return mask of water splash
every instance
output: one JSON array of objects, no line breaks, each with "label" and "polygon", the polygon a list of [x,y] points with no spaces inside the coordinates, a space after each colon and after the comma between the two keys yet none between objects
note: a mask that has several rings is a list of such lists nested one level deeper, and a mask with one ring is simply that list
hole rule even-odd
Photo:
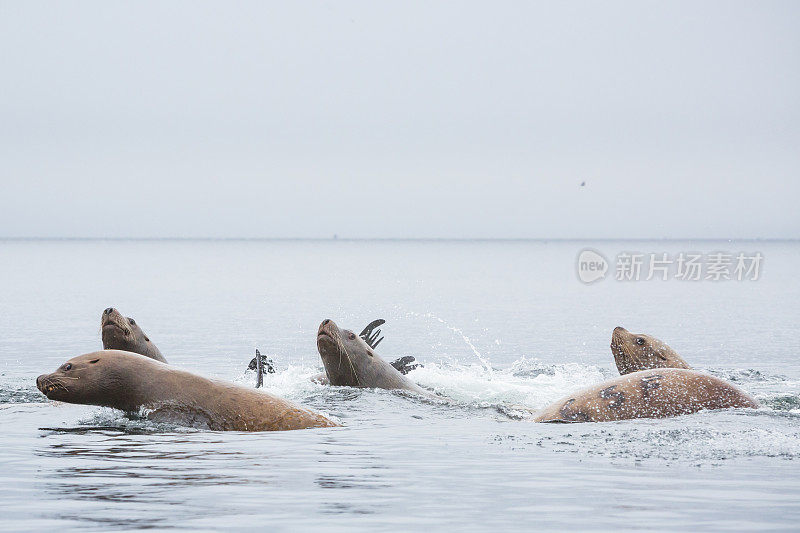
[{"label": "water splash", "polygon": [[[514,405],[529,409],[538,409],[545,406],[571,391],[597,383],[607,378],[606,372],[599,367],[574,363],[559,365],[547,365],[538,360],[523,357],[517,360],[508,368],[487,370],[485,366],[476,363],[464,364],[456,362],[438,363],[426,363],[409,373],[408,377],[422,386],[465,406],[482,407],[493,407]],[[320,373],[320,368],[300,365],[289,365],[286,369],[264,376],[264,391],[299,401],[315,403],[332,388],[311,381],[312,377]],[[248,370],[234,380],[241,384],[252,388],[255,384],[255,373]]]},{"label": "water splash", "polygon": [[577,389],[603,381],[607,377],[599,367],[577,364],[555,365],[546,365],[535,359],[527,359],[523,357],[505,369],[495,369],[489,374],[480,365],[444,364],[429,363],[409,373],[409,377],[421,385],[458,402],[485,407],[495,407],[503,405],[515,405],[530,409],[538,409]]},{"label": "water splash", "polygon": [[422,317],[427,318],[439,323],[452,332],[457,334],[461,339],[470,349],[483,366],[490,379],[493,372],[493,368],[489,360],[483,356],[468,336],[464,332],[462,329],[452,325],[443,319],[430,312],[422,314],[411,311],[406,313],[407,316]]},{"label": "water splash", "polygon": [[[284,370],[279,370],[275,373],[265,374],[262,391],[272,394],[297,399],[320,390],[324,386],[312,381],[313,377],[325,371],[317,367],[298,365],[288,365]],[[250,370],[246,370],[232,381],[246,387],[255,387],[256,381],[256,373]]]}]

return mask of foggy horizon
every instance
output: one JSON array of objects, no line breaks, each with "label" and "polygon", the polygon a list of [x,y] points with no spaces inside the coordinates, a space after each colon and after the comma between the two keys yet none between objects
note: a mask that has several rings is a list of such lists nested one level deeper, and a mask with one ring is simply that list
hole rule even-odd
[{"label": "foggy horizon", "polygon": [[722,241],[739,242],[800,241],[800,237],[735,237],[719,236],[697,237],[605,237],[587,236],[565,237],[507,237],[503,236],[491,237],[464,237],[410,236],[406,237],[356,236],[334,234],[329,236],[184,236],[177,235],[141,236],[118,235],[114,236],[91,235],[85,236],[80,235],[70,236],[54,235],[50,236],[30,235],[26,236],[0,235],[0,241],[338,241],[466,241],[486,241],[583,242],[587,241],[608,242],[664,241],[669,242],[718,242]]},{"label": "foggy horizon", "polygon": [[43,4],[1,2],[0,7],[0,73],[5,91],[0,103],[0,238],[245,239],[434,239],[794,239],[800,237],[800,68],[799,4],[791,2],[574,3],[521,2],[445,4],[344,2],[290,4],[178,2]]}]

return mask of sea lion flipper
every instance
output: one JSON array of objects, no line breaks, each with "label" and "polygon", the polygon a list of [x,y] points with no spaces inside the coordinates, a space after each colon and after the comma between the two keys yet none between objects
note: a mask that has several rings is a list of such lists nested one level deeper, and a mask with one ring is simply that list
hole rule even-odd
[{"label": "sea lion flipper", "polygon": [[378,344],[382,341],[384,337],[378,338],[382,330],[376,329],[387,321],[383,319],[377,319],[367,325],[359,335],[372,349],[376,348]]},{"label": "sea lion flipper", "polygon": [[257,381],[256,388],[260,388],[263,383],[263,375],[269,373],[275,373],[274,362],[265,355],[260,354],[260,350],[256,349],[256,356],[248,363],[248,369],[256,371],[257,375]]},{"label": "sea lion flipper", "polygon": [[256,368],[257,380],[256,384],[256,388],[260,388],[263,384],[263,378],[264,362],[258,349],[256,349],[255,352]]},{"label": "sea lion flipper", "polygon": [[371,337],[365,340],[370,347],[371,345],[371,348],[376,349],[378,345],[385,338],[383,337],[378,338],[381,332],[380,328],[374,332],[374,333]]},{"label": "sea lion flipper", "polygon": [[393,367],[403,374],[407,374],[411,371],[421,366],[416,360],[413,356],[403,356],[394,361],[390,363]]},{"label": "sea lion flipper", "polygon": [[376,319],[367,325],[362,331],[359,335],[363,338],[370,335],[374,329],[382,325],[386,322],[384,319]]}]

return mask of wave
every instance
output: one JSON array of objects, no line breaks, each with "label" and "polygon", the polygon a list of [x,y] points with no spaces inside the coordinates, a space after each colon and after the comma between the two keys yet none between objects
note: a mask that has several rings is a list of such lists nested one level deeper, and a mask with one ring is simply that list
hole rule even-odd
[{"label": "wave", "polygon": [[0,404],[12,404],[41,403],[49,401],[38,389],[29,385],[15,384],[0,384]]},{"label": "wave", "polygon": [[[425,362],[408,374],[409,378],[426,388],[465,407],[484,408],[495,408],[510,418],[521,418],[579,389],[599,383],[617,375],[613,370],[599,366],[576,363],[548,364],[534,358],[521,357],[505,368],[497,368],[483,360],[467,364],[456,361]],[[758,398],[768,410],[783,412],[800,412],[800,382],[782,375],[765,373],[754,369],[707,369],[710,373],[737,384]],[[353,389],[325,386],[311,381],[311,377],[321,372],[321,367],[305,365],[288,365],[275,373],[265,375],[263,391],[319,406],[327,400],[340,401],[349,397],[357,397],[364,392]],[[47,401],[37,389],[26,383],[0,383],[0,404],[29,403],[41,403]],[[255,372],[247,370],[233,378],[234,382],[249,387],[255,386]]]}]

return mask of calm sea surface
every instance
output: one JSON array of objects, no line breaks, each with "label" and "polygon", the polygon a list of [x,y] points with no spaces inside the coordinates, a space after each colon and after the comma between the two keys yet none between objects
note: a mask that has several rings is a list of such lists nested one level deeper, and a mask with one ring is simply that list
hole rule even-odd
[{"label": "calm sea surface", "polygon": [[[798,530],[800,510],[800,242],[660,242],[76,241],[0,241],[0,529],[13,531],[270,528],[274,530],[529,530],[533,529]],[[256,377],[245,369],[256,347],[273,358],[279,371],[266,377],[266,389],[338,418],[343,428],[269,433],[221,433],[157,425],[108,409],[48,402],[35,388],[35,376],[54,370],[69,357],[100,349],[99,314],[110,305],[135,318],[174,366],[252,386]],[[736,382],[762,402],[762,409],[703,413],[671,419],[594,424],[535,424],[521,418],[506,403],[539,408],[580,387],[617,375],[608,343],[616,325],[662,338],[696,368]],[[456,400],[453,405],[436,405],[390,392],[318,386],[307,379],[321,368],[315,342],[316,328],[325,317],[357,331],[376,317],[387,319],[379,353],[388,359],[412,354],[426,366],[409,374],[414,380]],[[648,253],[711,252],[762,252],[764,260],[759,281],[615,281],[614,258],[622,251]],[[585,286],[576,277],[576,256],[585,247],[596,249],[612,261],[607,279]]]}]

